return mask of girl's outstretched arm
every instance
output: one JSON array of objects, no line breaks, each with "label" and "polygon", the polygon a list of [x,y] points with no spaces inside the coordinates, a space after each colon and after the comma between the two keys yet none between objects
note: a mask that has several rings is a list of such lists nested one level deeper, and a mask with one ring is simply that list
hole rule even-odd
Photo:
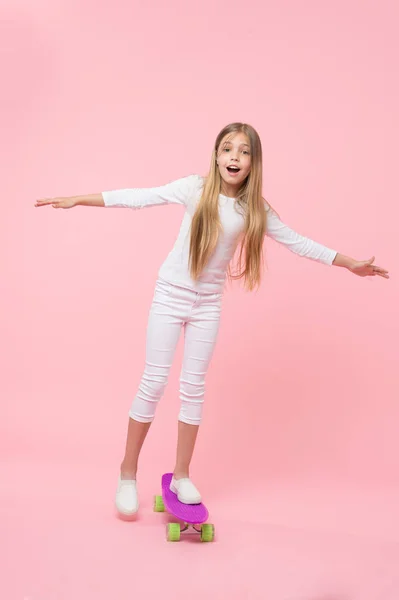
[{"label": "girl's outstretched arm", "polygon": [[51,205],[55,208],[71,208],[75,206],[121,207],[135,209],[139,209],[151,206],[167,204],[176,204],[187,205],[188,200],[195,192],[202,182],[201,176],[195,175],[190,175],[158,187],[146,188],[130,188],[113,190],[87,195],[37,200],[35,206]]},{"label": "girl's outstretched arm", "polygon": [[353,273],[359,276],[379,276],[389,279],[388,271],[379,266],[373,265],[375,257],[365,261],[358,261],[355,259],[344,255],[294,231],[284,223],[274,209],[265,201],[265,206],[267,213],[267,235],[285,246],[293,252],[301,256],[332,266],[338,266],[346,268]]}]

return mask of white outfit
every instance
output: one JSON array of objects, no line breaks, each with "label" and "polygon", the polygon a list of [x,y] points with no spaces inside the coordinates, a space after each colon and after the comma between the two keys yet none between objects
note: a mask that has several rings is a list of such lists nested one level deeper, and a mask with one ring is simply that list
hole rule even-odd
[{"label": "white outfit", "polygon": [[[244,218],[233,198],[219,195],[219,210],[222,229],[215,251],[197,282],[193,281],[189,272],[189,252],[191,220],[201,195],[204,180],[198,175],[191,175],[159,187],[126,189],[102,192],[105,207],[126,207],[136,209],[157,205],[176,203],[186,207],[179,234],[173,248],[160,268],[148,322],[145,367],[138,391],[129,412],[130,417],[141,422],[151,422],[154,418],[157,403],[163,395],[182,327],[185,332],[184,356],[180,380],[180,395],[181,405],[179,420],[189,424],[197,425],[201,422],[205,388],[205,376],[215,346],[219,324],[223,291],[229,262],[233,258],[244,224]],[[331,266],[337,252],[295,232],[282,222],[266,202],[267,224],[266,234],[299,255]]]},{"label": "white outfit", "polygon": [[[201,195],[204,179],[198,175],[190,175],[159,187],[126,189],[106,192],[102,193],[106,207],[125,207],[135,209],[173,203],[185,206],[185,211],[178,236],[173,248],[159,270],[159,278],[176,285],[200,292],[223,292],[228,264],[233,257],[244,223],[242,214],[236,209],[235,199],[220,195],[219,200],[220,218],[223,229],[220,235],[216,249],[207,266],[197,282],[192,281],[188,266],[191,220]],[[267,236],[286,246],[291,251],[302,256],[331,266],[337,252],[295,232],[282,222],[269,205],[265,203],[267,214]]]}]

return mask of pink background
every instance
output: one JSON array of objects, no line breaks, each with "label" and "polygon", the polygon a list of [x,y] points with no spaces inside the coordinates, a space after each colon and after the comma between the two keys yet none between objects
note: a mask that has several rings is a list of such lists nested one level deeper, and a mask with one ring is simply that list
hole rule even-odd
[{"label": "pink background", "polygon": [[[398,288],[395,266],[398,258],[397,155],[399,90],[397,29],[399,12],[395,2],[326,1],[240,2],[127,2],[21,0],[1,9],[2,133],[1,305],[1,426],[1,505],[2,598],[9,600],[93,600],[164,597],[181,598],[305,600],[392,600],[399,595]],[[114,188],[155,186],[192,173],[207,173],[214,137],[225,124],[239,119],[258,129],[264,148],[264,192],[284,220],[296,230],[359,260],[376,256],[375,263],[390,270],[391,280],[365,279],[297,257],[269,239],[265,244],[268,267],[261,290],[250,296],[236,284],[226,294],[219,340],[207,381],[206,408],[191,473],[209,506],[219,539],[213,544],[165,543],[163,515],[152,514],[152,495],[159,492],[160,474],[173,468],[182,339],[167,388],[142,454],[139,482],[142,509],[138,522],[127,523],[114,518],[113,505],[119,465],[123,455],[128,414],[143,369],[147,318],[158,268],[174,242],[184,211],[176,205],[139,211],[79,207],[71,211],[33,208],[36,198],[92,193]]]}]

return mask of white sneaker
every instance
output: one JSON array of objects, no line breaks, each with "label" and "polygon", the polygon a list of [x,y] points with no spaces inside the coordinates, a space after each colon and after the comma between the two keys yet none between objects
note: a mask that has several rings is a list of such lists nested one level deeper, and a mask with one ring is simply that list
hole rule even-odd
[{"label": "white sneaker", "polygon": [[170,490],[178,496],[179,501],[185,504],[197,504],[201,503],[201,496],[198,490],[194,485],[189,478],[184,478],[176,480],[173,476],[170,485]]},{"label": "white sneaker", "polygon": [[138,511],[139,505],[136,480],[129,479],[123,480],[119,474],[115,503],[118,512],[125,516],[131,516]]}]

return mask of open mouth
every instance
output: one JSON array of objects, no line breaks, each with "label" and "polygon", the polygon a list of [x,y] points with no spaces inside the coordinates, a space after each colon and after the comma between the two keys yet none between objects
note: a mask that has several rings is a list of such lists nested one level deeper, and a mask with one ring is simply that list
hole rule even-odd
[{"label": "open mouth", "polygon": [[237,167],[233,167],[229,166],[231,167],[227,167],[227,171],[232,174],[235,174],[239,172],[241,170]]}]

